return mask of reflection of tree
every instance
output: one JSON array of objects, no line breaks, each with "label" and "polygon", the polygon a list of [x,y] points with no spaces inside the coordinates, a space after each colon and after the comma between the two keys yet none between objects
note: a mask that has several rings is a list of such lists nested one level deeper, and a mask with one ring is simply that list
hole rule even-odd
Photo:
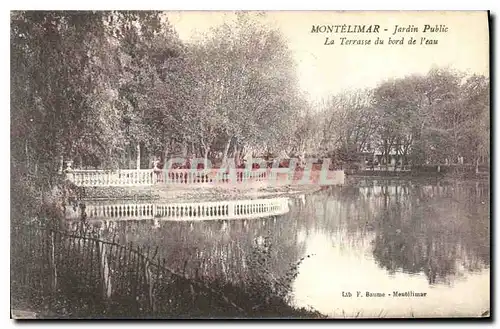
[{"label": "reflection of tree", "polygon": [[297,241],[298,217],[287,215],[262,219],[186,222],[161,221],[156,224],[152,221],[114,221],[113,229],[122,244],[132,243],[142,246],[150,246],[152,250],[158,247],[158,255],[165,259],[168,266],[180,272],[184,272],[189,275],[198,275],[211,279],[222,279],[234,282],[256,274],[264,269],[248,266],[248,259],[254,250],[262,247],[261,239],[267,238],[272,247],[270,251],[269,261],[266,265],[273,277],[277,278],[285,274],[293,263],[297,262],[304,252],[304,244]]},{"label": "reflection of tree", "polygon": [[409,181],[384,179],[376,181],[372,180],[350,182],[348,186],[334,187],[307,197],[305,207],[297,214],[302,217],[301,230],[309,234],[314,230],[320,230],[331,236],[335,242],[341,240],[335,237],[340,235],[344,246],[353,252],[363,249],[362,243],[368,232],[374,232],[373,254],[379,265],[392,273],[399,271],[410,273],[424,273],[431,284],[448,281],[453,276],[459,276],[468,271],[477,270],[489,265],[490,246],[489,241],[489,184],[463,183],[447,183],[436,181],[429,181],[424,184],[414,181]]},{"label": "reflection of tree", "polygon": [[425,273],[430,284],[449,280],[450,275],[459,275],[466,271],[481,269],[481,263],[477,261],[479,257],[483,259],[484,255],[477,254],[477,248],[469,248],[473,245],[483,245],[487,250],[489,255],[489,245],[475,240],[476,232],[483,231],[483,226],[487,221],[476,221],[471,227],[470,214],[476,211],[474,205],[467,201],[471,196],[471,190],[466,187],[460,187],[440,186],[431,188],[415,186],[410,196],[402,196],[397,190],[393,195],[383,194],[383,209],[377,218],[376,235],[374,242],[373,254],[379,265],[391,272],[400,271],[411,273]]}]

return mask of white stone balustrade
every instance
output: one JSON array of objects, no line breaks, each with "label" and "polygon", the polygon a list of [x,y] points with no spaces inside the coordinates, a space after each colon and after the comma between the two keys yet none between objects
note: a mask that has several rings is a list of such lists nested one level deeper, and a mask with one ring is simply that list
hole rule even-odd
[{"label": "white stone balustrade", "polygon": [[97,170],[73,170],[67,173],[67,174],[76,186],[128,186],[153,185],[153,176],[154,174],[152,170],[119,170],[115,171]]},{"label": "white stone balustrade", "polygon": [[[206,171],[193,169],[173,169],[165,171],[153,171],[153,169],[143,169],[139,170],[119,170],[115,171],[103,170],[68,170],[66,173],[68,178],[78,186],[92,187],[103,186],[137,186],[170,185],[227,184],[237,184],[253,182],[264,182],[289,184],[296,183],[301,184],[300,179],[293,181],[294,172],[282,173],[274,172],[272,168],[264,171],[259,170],[233,169],[223,172],[217,169]],[[344,171],[329,171],[328,176],[329,182],[326,184],[322,184],[317,177],[308,182],[322,185],[337,184],[343,184],[344,180]]]}]

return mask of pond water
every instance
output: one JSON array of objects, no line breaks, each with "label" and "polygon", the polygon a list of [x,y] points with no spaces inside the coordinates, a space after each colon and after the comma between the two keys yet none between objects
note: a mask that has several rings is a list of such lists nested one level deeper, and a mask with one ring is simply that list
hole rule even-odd
[{"label": "pond water", "polygon": [[[338,317],[421,316],[477,316],[490,309],[490,187],[488,182],[455,182],[388,180],[351,180],[342,186],[330,187],[319,192],[290,199],[286,214],[262,218],[200,221],[116,220],[106,223],[123,243],[133,242],[158,248],[159,255],[167,260],[167,264],[178,271],[237,282],[245,277],[265,273],[271,279],[283,276],[298,259],[304,258],[293,281],[290,303],[302,307],[312,307],[326,315]],[[261,269],[248,263],[258,249],[268,256]],[[426,294],[418,297],[414,294]]]}]

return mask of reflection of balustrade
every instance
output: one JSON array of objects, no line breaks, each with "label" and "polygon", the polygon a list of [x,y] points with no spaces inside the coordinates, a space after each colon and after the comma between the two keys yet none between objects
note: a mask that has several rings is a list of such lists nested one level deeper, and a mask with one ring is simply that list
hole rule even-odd
[{"label": "reflection of balustrade", "polygon": [[116,204],[94,203],[90,203],[85,205],[85,212],[88,218],[109,218],[132,219],[148,219],[153,217],[154,211],[154,205],[152,204],[133,203],[127,204]]},{"label": "reflection of balustrade", "polygon": [[160,204],[126,203],[120,204],[116,203],[96,202],[87,202],[85,208],[85,212],[88,219],[104,219],[108,218],[125,219],[147,219],[158,218],[168,220],[202,220],[225,219],[241,219],[265,217],[284,214],[289,211],[288,198],[274,198],[272,199],[262,199],[212,202]]}]

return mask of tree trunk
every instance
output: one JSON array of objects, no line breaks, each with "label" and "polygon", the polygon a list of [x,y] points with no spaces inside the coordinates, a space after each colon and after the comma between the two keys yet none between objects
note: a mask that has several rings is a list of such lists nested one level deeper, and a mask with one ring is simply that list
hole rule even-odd
[{"label": "tree trunk", "polygon": [[227,167],[229,165],[227,164],[228,158],[228,154],[230,146],[232,139],[232,137],[231,136],[228,140],[224,149],[223,157],[221,166],[223,167]]},{"label": "tree trunk", "polygon": [[210,147],[209,146],[204,148],[204,169],[207,169],[208,167],[208,156],[210,151]]},{"label": "tree trunk", "polygon": [[196,152],[197,154],[194,143],[192,140],[191,145],[191,151],[190,156],[193,155],[194,155],[195,158],[196,156]]},{"label": "tree trunk", "polygon": [[395,172],[397,170],[397,166],[398,160],[399,151],[396,151],[395,158],[394,166],[393,171]]},{"label": "tree trunk", "polygon": [[29,161],[28,140],[26,140],[25,143],[25,150],[26,166],[26,170],[29,171]]},{"label": "tree trunk", "polygon": [[140,149],[140,143],[137,143],[136,148],[136,169],[139,170],[140,170],[140,162],[141,158]]},{"label": "tree trunk", "polygon": [[478,174],[479,172],[479,157],[477,157],[475,163],[476,161],[475,166],[475,173]]},{"label": "tree trunk", "polygon": [[171,142],[170,141],[165,143],[163,158],[163,162],[164,164],[167,163],[168,159],[169,149],[170,151],[170,146]]},{"label": "tree trunk", "polygon": [[186,139],[183,139],[182,150],[182,154],[185,159],[187,156],[187,151],[188,153],[187,146],[188,146],[187,143]]},{"label": "tree trunk", "polygon": [[236,166],[239,166],[239,157],[237,144],[235,141],[233,149],[233,156],[235,163]]}]

